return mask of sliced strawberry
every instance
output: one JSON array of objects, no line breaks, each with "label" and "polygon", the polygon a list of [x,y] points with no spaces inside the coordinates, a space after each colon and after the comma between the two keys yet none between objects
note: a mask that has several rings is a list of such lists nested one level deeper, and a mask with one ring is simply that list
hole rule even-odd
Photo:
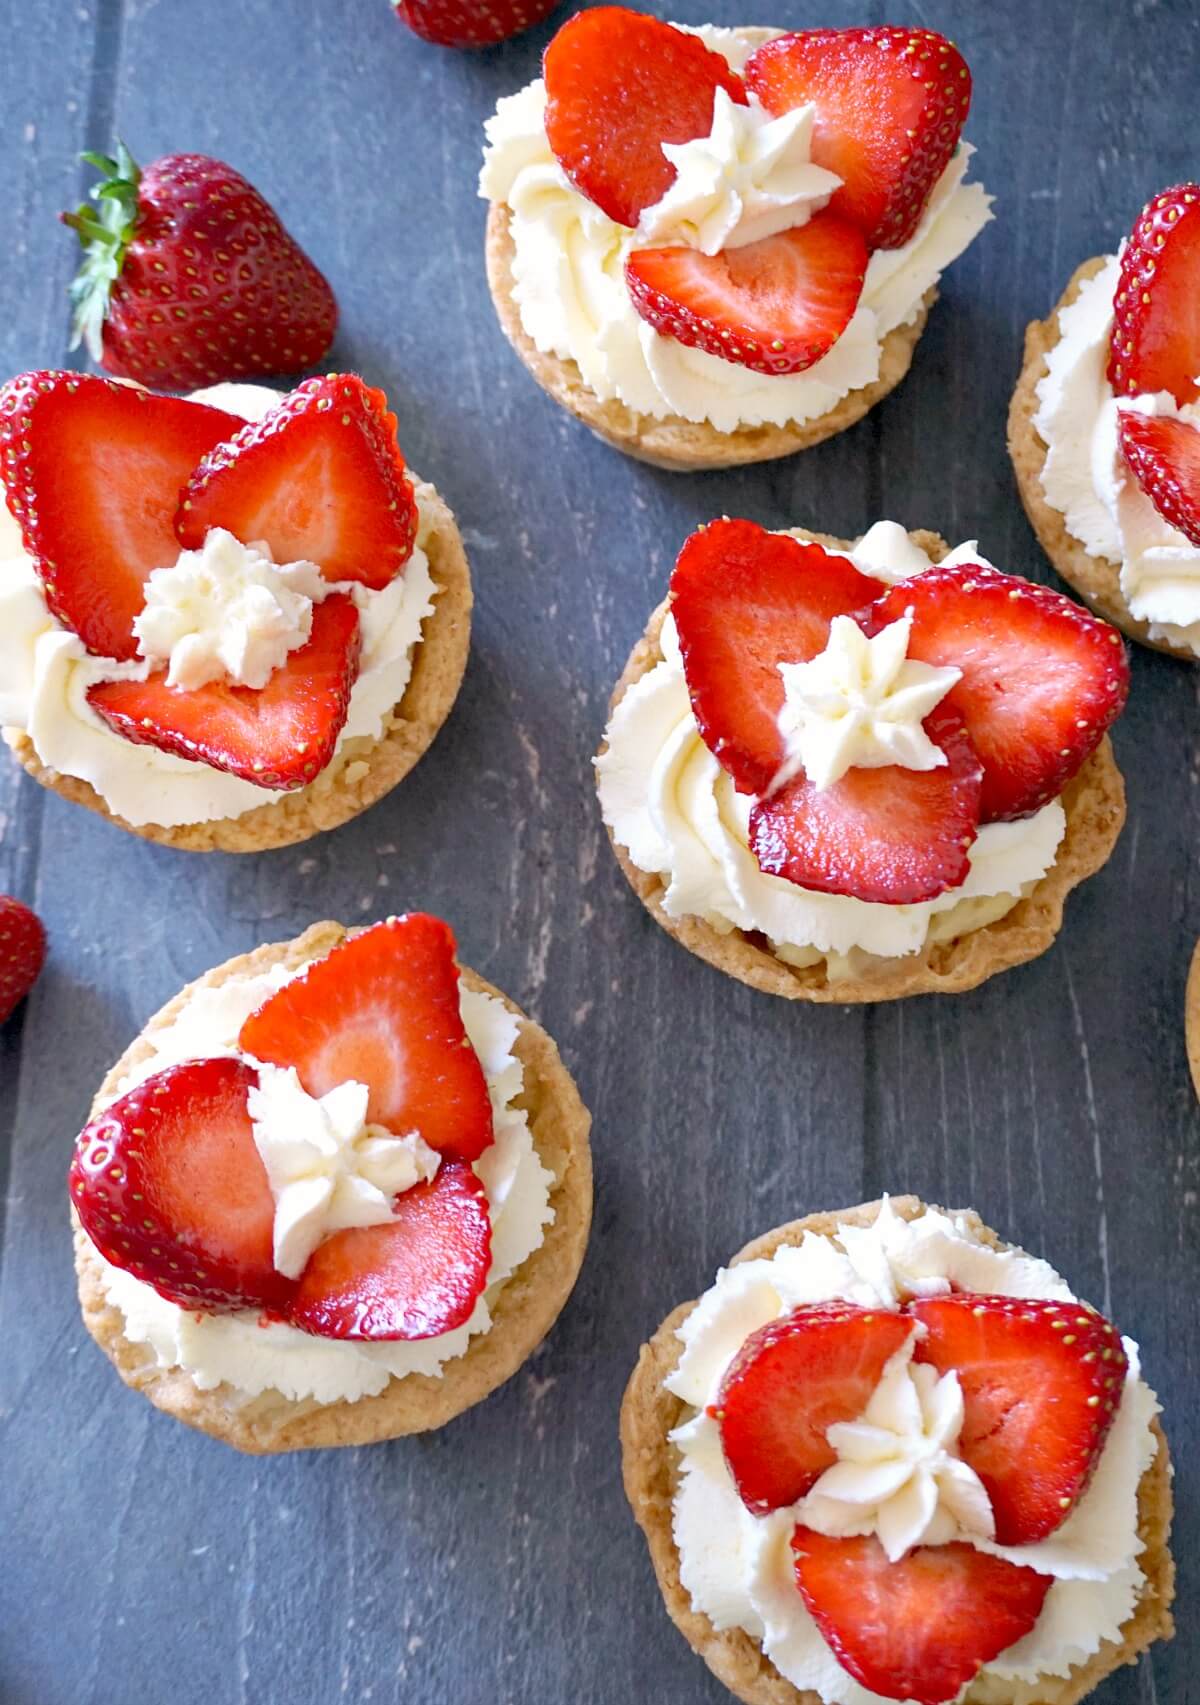
[{"label": "sliced strawberry", "polygon": [[972,563],[935,568],[893,587],[871,610],[866,622],[871,633],[911,611],[914,617],[908,657],[961,669],[962,677],[941,703],[961,716],[984,767],[983,822],[1024,817],[1058,795],[1091,755],[1124,706],[1129,688],[1129,663],[1119,632],[1065,597],[1011,575]]},{"label": "sliced strawberry", "polygon": [[242,421],[223,411],[77,373],[44,371],[24,374],[0,388],[0,470],[9,509],[21,527],[24,543],[42,581],[50,610],[96,655],[124,660],[138,656],[133,622],[144,606],[144,582],[153,570],[174,564],[180,552],[172,524],[180,493],[199,460],[215,445],[237,431]]},{"label": "sliced strawberry", "polygon": [[785,699],[780,663],[808,661],[824,649],[833,617],[858,610],[877,595],[879,583],[861,574],[847,558],[829,553],[820,546],[770,532],[747,520],[721,519],[699,529],[684,543],[671,578],[672,604],[692,706],[703,739],[741,791],[760,794],[768,791],[785,753],[776,721]]},{"label": "sliced strawberry", "polygon": [[812,162],[838,174],[844,182],[830,202],[830,210],[860,227],[871,249],[900,247],[912,238],[930,194],[954,152],[971,104],[971,75],[959,51],[944,37],[932,31],[887,26],[876,28],[822,29],[781,36],[757,49],[746,65],[746,84],[770,113],[781,114],[812,101],[817,109],[811,148]]},{"label": "sliced strawberry", "polygon": [[914,1354],[943,1372],[956,1371],[964,1398],[965,1418],[958,1444],[959,1453],[984,1483],[993,1507],[997,1542],[1007,1545],[1038,1543],[1062,1525],[1088,1485],[1120,1402],[1128,1362],[1119,1337],[1110,1323],[1084,1305],[966,1293],[915,1301],[910,1311],[928,1330]]},{"label": "sliced strawberry", "polygon": [[426,1143],[448,1157],[473,1162],[493,1141],[492,1111],[485,1075],[462,1023],[455,938],[446,923],[425,914],[413,913],[385,921],[343,942],[286,985],[243,1024],[238,1045],[257,1060],[295,1068],[307,1093],[318,1098],[345,1081],[354,1080],[370,1087],[368,1119],[402,1135],[417,1131]]},{"label": "sliced strawberry", "polygon": [[383,391],[369,388],[355,375],[331,374],[306,381],[260,421],[249,424],[205,458],[190,477],[174,521],[183,546],[199,549],[210,527],[222,527],[244,542],[266,541],[276,562],[311,561],[333,582],[355,581],[380,590],[398,575],[412,553],[417,524],[417,505],[396,438],[396,417],[388,411]]},{"label": "sliced strawberry", "polygon": [[486,1190],[469,1165],[448,1160],[430,1182],[417,1185],[394,1200],[392,1219],[385,1224],[339,1231],[317,1247],[299,1279],[288,1317],[292,1325],[324,1337],[359,1340],[420,1340],[450,1332],[468,1320],[485,1286],[490,1265],[491,1228]]},{"label": "sliced strawberry", "polygon": [[1188,422],[1171,416],[1151,417],[1129,409],[1119,411],[1119,431],[1122,451],[1138,482],[1162,517],[1194,544],[1200,545],[1200,430]]},{"label": "sliced strawberry", "polygon": [[350,697],[357,676],[361,639],[357,609],[349,597],[335,593],[313,608],[311,636],[273,674],[262,690],[215,681],[192,691],[167,687],[165,671],[146,679],[105,681],[88,689],[88,704],[118,733],[133,743],[149,745],[236,775],[268,790],[287,791],[305,787],[331,760],[347,716]]},{"label": "sliced strawberry", "polygon": [[661,199],[676,179],[676,169],[662,153],[662,144],[677,144],[710,134],[716,89],[723,88],[737,104],[748,104],[744,86],[725,59],[695,37],[649,16],[618,6],[600,6],[573,16],[554,37],[544,56],[547,137],[560,166],[578,190],[617,223],[636,228],[641,212]]},{"label": "sliced strawberry", "polygon": [[1195,400],[1200,393],[1200,222],[1200,184],[1189,182],[1167,189],[1152,199],[1139,216],[1122,252],[1120,276],[1114,300],[1114,324],[1107,372],[1113,391],[1119,396],[1169,391],[1181,405]]},{"label": "sliced strawberry", "polygon": [[222,1058],[190,1062],[160,1071],[114,1103],[80,1134],[70,1171],[69,1191],[81,1224],[102,1256],[182,1307],[224,1312],[244,1308],[283,1309],[293,1287],[272,1264],[274,1200],[254,1139],[246,1098],[258,1075],[241,1061]]},{"label": "sliced strawberry", "polygon": [[859,229],[831,212],[819,213],[801,227],[710,256],[686,246],[635,250],[626,261],[626,280],[635,309],[658,333],[716,357],[767,375],[793,374],[811,366],[829,352],[853,316],[860,299],[869,256]]},{"label": "sliced strawberry", "polygon": [[841,1666],[868,1691],[886,1698],[935,1705],[954,1699],[983,1666],[1031,1631],[1039,1616],[1053,1578],[981,1552],[964,1543],[917,1547],[893,1564],[876,1537],[830,1538],[798,1525],[792,1538],[797,1584],[810,1613]]},{"label": "sliced strawberry", "polygon": [[911,1336],[913,1323],[900,1314],[883,1310],[869,1311],[839,1301],[801,1307],[750,1334],[724,1376],[712,1414],[717,1418],[724,1456],[743,1502],[756,1515],[787,1506],[804,1496],[822,1473],[836,1461],[836,1453],[825,1437],[831,1424],[860,1419],[888,1361]]},{"label": "sliced strawberry", "polygon": [[927,736],[946,753],[947,765],[923,773],[892,764],[881,768],[852,768],[828,788],[818,789],[802,774],[755,805],[750,816],[750,844],[761,869],[806,888],[888,905],[931,900],[966,879],[970,850],[979,829],[983,771],[961,717],[943,701],[922,723]]}]

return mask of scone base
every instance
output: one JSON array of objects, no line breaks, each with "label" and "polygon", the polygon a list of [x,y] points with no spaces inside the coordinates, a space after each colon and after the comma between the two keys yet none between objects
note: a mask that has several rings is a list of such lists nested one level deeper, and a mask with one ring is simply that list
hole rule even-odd
[{"label": "scone base", "polygon": [[[75,1261],[84,1324],[125,1381],[167,1414],[244,1452],[257,1454],[370,1443],[440,1427],[490,1394],[519,1368],[549,1331],[572,1290],[584,1257],[591,1217],[592,1183],[588,1114],[551,1038],[499,991],[464,966],[462,974],[468,987],[499,999],[522,1022],[515,1050],[525,1071],[525,1090],[517,1104],[526,1109],[538,1157],[555,1178],[549,1197],[556,1216],[541,1245],[502,1287],[492,1309],[491,1330],[472,1339],[464,1355],[445,1364],[441,1377],[414,1374],[392,1379],[382,1393],[353,1402],[294,1401],[273,1390],[251,1398],[226,1384],[200,1391],[184,1370],[159,1368],[150,1349],[124,1337],[124,1315],[106,1299],[99,1255],[75,1220]],[[233,977],[262,974],[280,963],[296,969],[329,952],[348,932],[340,924],[317,923],[292,942],[265,946],[226,962],[180,992],[151,1021],[109,1073],[93,1104],[92,1118],[115,1093],[122,1078],[152,1052],[149,1036],[169,1024],[197,989],[218,986]]]},{"label": "scone base", "polygon": [[[133,825],[112,811],[88,782],[45,767],[29,737],[20,729],[4,728],[4,738],[26,771],[43,786],[143,839],[187,851],[260,852],[295,844],[342,825],[377,802],[409,773],[433,742],[457,696],[467,662],[473,597],[467,559],[454,516],[432,487],[421,486],[422,498],[435,517],[427,548],[432,578],[439,591],[414,652],[411,677],[379,740],[346,740],[330,765],[307,787],[234,817],[172,827],[149,824]],[[348,781],[346,773],[355,765],[366,765],[365,772]]]},{"label": "scone base", "polygon": [[[890,1000],[918,994],[967,992],[997,973],[1034,959],[1049,948],[1060,929],[1068,892],[1107,863],[1125,820],[1125,788],[1107,737],[1062,795],[1068,825],[1053,865],[1029,895],[1000,920],[946,942],[928,942],[920,952],[874,965],[860,976],[830,981],[825,962],[802,969],[777,958],[766,938],[734,929],[724,934],[698,916],[670,917],[662,904],[667,888],[661,876],[640,870],[608,831],[614,853],[631,887],[664,930],[695,955],[749,986],[784,998],[831,1004],[855,1004]],[[613,693],[610,709],[614,710],[630,687],[662,660],[659,635],[669,607],[665,600],[654,612]],[[937,534],[917,530],[909,537],[937,562],[949,547]],[[795,528],[792,534],[844,553],[853,547],[846,541]]]},{"label": "scone base", "polygon": [[[704,1613],[695,1610],[681,1581],[672,1528],[672,1504],[679,1474],[679,1454],[667,1435],[687,1417],[688,1407],[663,1385],[677,1364],[681,1348],[676,1332],[696,1305],[693,1301],[675,1309],[643,1348],[624,1395],[620,1423],[625,1490],[637,1522],[645,1534],[659,1587],[673,1622],[709,1668],[745,1705],[823,1705],[818,1694],[790,1684],[765,1655],[759,1642],[739,1628],[718,1632]],[[1045,1677],[1035,1686],[981,1678],[965,1691],[967,1705],[1076,1705],[1112,1671],[1134,1660],[1155,1641],[1173,1634],[1174,1565],[1168,1544],[1172,1512],[1171,1469],[1166,1437],[1155,1419],[1156,1455],[1138,1488],[1139,1532],[1146,1546],[1139,1559],[1147,1584],[1119,1644],[1107,1641],[1086,1665],[1077,1666],[1067,1677]],[[806,1231],[832,1238],[838,1222],[869,1226],[882,1206],[876,1201],[839,1213],[815,1214],[775,1229],[747,1244],[729,1264],[769,1257],[782,1245],[798,1245]],[[926,1207],[917,1197],[892,1198],[892,1208],[907,1221],[916,1218]],[[1009,1247],[971,1212],[964,1215],[978,1235],[993,1248]]]}]

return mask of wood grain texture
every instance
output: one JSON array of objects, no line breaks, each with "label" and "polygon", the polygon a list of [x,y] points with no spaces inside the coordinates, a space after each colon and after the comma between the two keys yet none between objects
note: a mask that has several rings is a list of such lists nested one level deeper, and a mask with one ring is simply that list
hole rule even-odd
[{"label": "wood grain texture", "polygon": [[[1200,1643],[1185,1610],[1200,1583],[1196,1497],[1199,1120],[1183,1047],[1183,984],[1200,925],[1197,672],[1139,650],[1131,709],[1114,734],[1129,791],[1130,823],[1108,868],[1076,894],[1054,950],[972,994],[862,1010],[797,1009],[725,980],[667,940],[628,891],[605,842],[588,773],[609,693],[687,531],[721,511],[852,536],[881,514],[980,545],[1002,567],[1052,580],[1021,511],[1004,451],[1005,414],[1027,320],[1046,313],[1079,259],[1112,248],[1152,191],[1197,171],[1193,117],[1200,23],[1191,0],[815,3],[676,0],[660,9],[688,22],[918,22],[956,34],[976,74],[970,135],[999,217],[948,275],[908,379],[858,428],[794,460],[706,476],[658,474],[612,453],[538,391],[497,329],[481,263],[485,207],[473,198],[482,122],[497,98],[531,77],[552,25],[488,55],[454,56],[417,44],[376,0],[6,0],[0,94],[9,208],[0,373],[66,360],[68,242],[52,215],[79,197],[78,148],[109,145],[115,125],[139,157],[190,147],[224,156],[264,190],[334,283],[344,315],[335,358],[389,389],[407,456],[453,503],[471,555],[477,600],[473,655],[461,697],[429,758],[372,813],[315,843],[250,859],[191,856],[139,843],[0,766],[0,886],[35,901],[52,931],[52,961],[29,1006],[0,1039],[0,1447],[0,1700],[20,1705],[327,1705],[331,1700],[508,1705],[718,1705],[725,1696],[670,1627],[620,1488],[617,1407],[641,1340],[749,1237],[788,1218],[898,1190],[972,1205],[1004,1236],[1044,1252],[1142,1343],[1179,1463],[1180,1636],[1098,1693],[1100,1705],[1178,1705],[1196,1688]],[[137,1402],[86,1338],[75,1306],[64,1178],[70,1144],[98,1081],[151,1011],[207,966],[329,914],[353,922],[407,906],[431,907],[453,921],[466,958],[554,1034],[595,1116],[596,1222],[579,1288],[545,1347],[506,1389],[435,1436],[324,1456],[245,1462]]]}]

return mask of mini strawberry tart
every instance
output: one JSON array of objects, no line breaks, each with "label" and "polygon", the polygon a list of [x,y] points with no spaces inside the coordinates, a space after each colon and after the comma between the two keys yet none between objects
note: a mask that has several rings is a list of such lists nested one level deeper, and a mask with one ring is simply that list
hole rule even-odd
[{"label": "mini strawberry tart", "polygon": [[688,539],[673,570],[668,599],[655,611],[619,682],[596,768],[604,820],[626,877],[657,921],[694,953],[750,985],[788,998],[847,1003],[962,990],[1045,951],[1060,928],[1065,895],[1107,860],[1124,820],[1124,789],[1105,733],[1126,702],[1130,669],[1120,634],[1066,598],[990,566],[972,541],[950,552],[940,538],[881,521],[854,545],[803,532],[771,533],[747,520],[721,519]]},{"label": "mini strawberry tart", "polygon": [[69,1171],[79,1290],[85,1324],[125,1380],[169,1415],[254,1454],[372,1442],[442,1426],[507,1380],[543,1340],[571,1291],[584,1254],[592,1203],[588,1115],[550,1037],[494,988],[456,961],[452,932],[431,916],[408,914],[357,932],[318,923],[296,940],[231,960],[186,989],[157,1014],[105,1079]]},{"label": "mini strawberry tart", "polygon": [[7,508],[0,504],[0,727],[20,762],[41,783],[148,839],[192,850],[257,851],[303,840],[358,814],[398,783],[428,747],[453,703],[466,665],[472,599],[468,566],[454,518],[433,487],[411,481],[396,441],[396,422],[382,394],[350,374],[312,378],[286,397],[263,387],[223,384],[180,400],[100,377],[35,371],[0,387],[0,471]]},{"label": "mini strawberry tart", "polygon": [[607,442],[633,456],[667,468],[700,469],[764,460],[802,450],[855,423],[906,374],[943,272],[991,218],[982,187],[964,182],[972,150],[958,141],[970,105],[971,75],[957,48],[935,32],[894,27],[814,30],[791,34],[760,28],[686,30],[620,6],[600,6],[569,19],[546,50],[543,77],[502,102],[489,122],[480,192],[489,202],[486,268],[503,330],[542,387]]},{"label": "mini strawberry tart", "polygon": [[789,1223],[749,1243],[699,1301],[676,1308],[641,1352],[621,1415],[625,1485],[673,1621],[714,1673],[747,1705],[871,1705],[894,1700],[924,1705],[1074,1705],[1111,1672],[1172,1632],[1171,1467],[1155,1395],[1141,1378],[1137,1346],[1074,1294],[1048,1263],[1005,1244],[971,1212],[948,1214],[907,1197]]},{"label": "mini strawberry tart", "polygon": [[1200,184],[1186,183],[1161,192],[1146,206],[1117,255],[1093,258],[1079,266],[1050,319],[1028,326],[1023,371],[1010,408],[1009,445],[1025,508],[1047,554],[1058,571],[1093,607],[1141,643],[1190,661],[1200,657]]}]

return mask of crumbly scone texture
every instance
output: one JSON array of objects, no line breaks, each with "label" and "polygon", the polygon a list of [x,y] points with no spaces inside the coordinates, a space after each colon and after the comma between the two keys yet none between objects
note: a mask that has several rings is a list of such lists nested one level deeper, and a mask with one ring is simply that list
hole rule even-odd
[{"label": "crumbly scone texture", "polygon": [[[166,1413],[247,1453],[258,1454],[371,1443],[438,1428],[483,1399],[515,1372],[548,1333],[574,1286],[585,1252],[592,1212],[590,1117],[552,1039],[500,991],[463,966],[461,975],[469,988],[498,998],[521,1022],[515,1052],[524,1070],[524,1091],[515,1104],[526,1110],[537,1154],[554,1179],[549,1198],[555,1215],[542,1244],[502,1286],[491,1307],[491,1330],[472,1339],[464,1355],[445,1364],[441,1377],[415,1374],[391,1380],[381,1393],[353,1402],[294,1401],[273,1390],[250,1397],[225,1384],[202,1392],[184,1370],[159,1368],[151,1350],[124,1337],[124,1316],[105,1297],[100,1258],[72,1212],[79,1297],[85,1325],[125,1381]],[[187,987],[157,1013],[108,1074],[93,1103],[92,1118],[115,1096],[121,1080],[153,1051],[149,1037],[171,1023],[195,991],[235,978],[262,974],[280,963],[296,969],[324,956],[351,932],[335,922],[322,922],[291,942],[267,945],[226,962]]]},{"label": "crumbly scone texture", "polygon": [[260,852],[298,843],[337,827],[369,808],[401,781],[428,749],[455,701],[467,663],[473,598],[467,555],[453,514],[432,485],[414,482],[432,524],[425,546],[437,595],[412,656],[412,671],[404,694],[385,721],[385,731],[379,739],[357,738],[345,741],[330,764],[308,786],[235,817],[173,827],[131,824],[113,812],[89,783],[44,766],[27,734],[9,726],[3,736],[26,771],[39,783],[72,802],[84,806],[141,838],[187,851]]},{"label": "crumbly scone texture", "polygon": [[539,385],[555,400],[611,446],[636,459],[670,471],[703,471],[774,459],[807,449],[852,426],[904,379],[938,290],[929,288],[913,321],[889,331],[882,343],[879,377],[870,385],[849,393],[825,414],[802,424],[745,426],[725,434],[708,422],[692,422],[677,416],[657,417],[632,411],[618,397],[603,402],[586,383],[575,361],[539,351],[524,329],[515,297],[512,265],[514,254],[508,205],[492,203],[489,210],[486,235],[486,263],[489,286],[503,332]]},{"label": "crumbly scone texture", "polygon": [[1196,1093],[1200,1097],[1200,941],[1193,952],[1186,988],[1185,1011],[1186,1043],[1189,1066]]},{"label": "crumbly scone texture", "polygon": [[[775,955],[765,937],[733,929],[724,934],[698,916],[671,917],[662,905],[667,885],[660,875],[640,870],[608,830],[614,853],[631,887],[664,930],[699,958],[754,988],[789,999],[838,1004],[874,1002],[922,994],[967,992],[995,974],[1036,958],[1051,945],[1060,928],[1068,892],[1107,863],[1126,817],[1124,784],[1107,737],[1062,794],[1067,830],[1051,869],[1004,918],[949,941],[927,943],[920,952],[890,961],[877,959],[857,977],[830,980],[826,961],[810,967],[794,967]],[[660,633],[670,600],[657,607],[615,688],[610,705],[610,716],[631,686],[661,661]],[[948,552],[947,543],[934,533],[913,530],[908,536],[936,562]],[[846,553],[851,543],[802,529],[791,529],[792,535]]]},{"label": "crumbly scone texture", "polygon": [[[694,1610],[679,1575],[679,1556],[673,1539],[672,1508],[679,1475],[679,1454],[667,1435],[687,1418],[690,1409],[663,1385],[677,1364],[682,1349],[676,1333],[697,1303],[676,1307],[642,1349],[625,1393],[620,1420],[624,1485],[637,1522],[645,1534],[658,1583],[673,1622],[714,1674],[746,1705],[823,1705],[817,1692],[798,1689],[781,1675],[757,1641],[739,1628],[718,1632],[704,1613]],[[1156,1418],[1153,1424],[1158,1449],[1138,1488],[1139,1532],[1145,1547],[1138,1561],[1147,1580],[1134,1612],[1123,1627],[1121,1643],[1106,1642],[1092,1658],[1065,1677],[1047,1676],[1035,1685],[980,1678],[963,1695],[969,1705],[1076,1705],[1112,1671],[1132,1661],[1155,1641],[1173,1634],[1174,1564],[1168,1545],[1172,1511],[1171,1466],[1166,1438]],[[806,1232],[835,1240],[838,1222],[865,1227],[873,1222],[882,1204],[875,1202],[838,1213],[815,1214],[775,1229],[745,1245],[730,1264],[770,1257],[783,1245],[798,1245]],[[1010,1248],[971,1211],[963,1215],[980,1238],[994,1249]],[[893,1209],[908,1221],[926,1209],[916,1196],[892,1198]]]},{"label": "crumbly scone texture", "polygon": [[1065,516],[1047,502],[1042,482],[1048,447],[1033,424],[1039,407],[1037,387],[1048,371],[1047,356],[1060,340],[1059,315],[1078,298],[1082,285],[1105,267],[1106,256],[1091,258],[1077,268],[1058,304],[1046,320],[1031,322],[1026,331],[1023,368],[1012,398],[1008,420],[1008,447],[1024,508],[1043,549],[1058,573],[1098,613],[1138,643],[1189,662],[1197,661],[1192,650],[1151,638],[1148,624],[1132,616],[1120,584],[1120,564],[1091,555],[1067,528]]}]

